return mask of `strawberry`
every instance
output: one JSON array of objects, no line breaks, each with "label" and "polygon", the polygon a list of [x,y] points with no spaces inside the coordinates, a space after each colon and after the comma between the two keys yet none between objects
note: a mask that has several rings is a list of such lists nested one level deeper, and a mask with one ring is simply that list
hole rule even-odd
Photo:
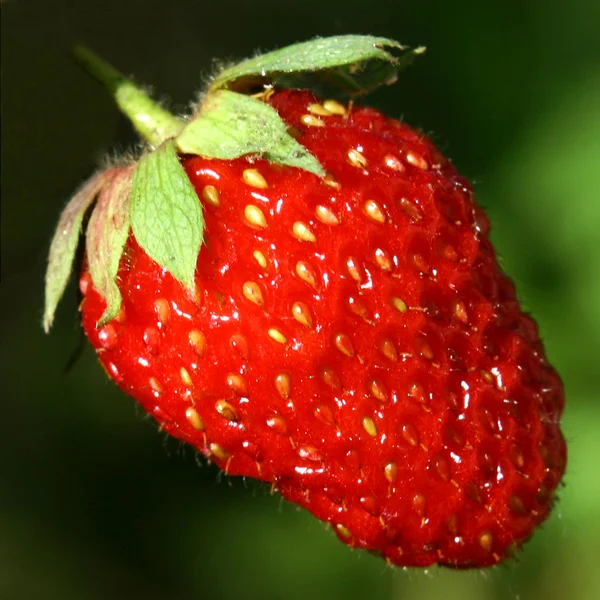
[{"label": "strawberry", "polygon": [[[559,427],[564,401],[561,379],[547,361],[535,322],[520,309],[512,282],[501,270],[488,237],[489,224],[467,183],[422,133],[371,108],[321,99],[309,91],[294,89],[296,79],[320,74],[362,90],[390,79],[401,64],[384,47],[402,48],[390,40],[349,36],[311,42],[246,61],[217,75],[192,119],[183,122],[152,103],[144,93],[85,50],[78,53],[97,76],[109,82],[120,105],[152,146],[137,162],[101,172],[84,185],[64,212],[50,254],[45,325],[48,329],[71,267],[79,227],[89,206],[98,199],[87,228],[86,259],[80,279],[83,328],[109,377],[144,407],[167,433],[194,446],[227,474],[249,476],[271,483],[282,495],[331,525],[344,544],[378,553],[397,566],[426,566],[436,563],[460,568],[492,566],[514,553],[548,515],[565,468],[566,449]],[[267,81],[256,95],[247,93]]]}]

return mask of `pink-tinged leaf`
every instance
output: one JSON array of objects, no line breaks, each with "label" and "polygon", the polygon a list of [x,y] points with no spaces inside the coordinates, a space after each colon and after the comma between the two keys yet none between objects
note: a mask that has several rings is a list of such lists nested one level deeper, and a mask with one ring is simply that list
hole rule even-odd
[{"label": "pink-tinged leaf", "polygon": [[43,322],[43,327],[47,333],[51,328],[57,306],[64,292],[71,273],[83,218],[86,212],[95,199],[107,180],[107,171],[94,175],[81,187],[67,205],[60,218],[55,234],[51,243],[45,282],[45,304]]},{"label": "pink-tinged leaf", "polygon": [[122,297],[116,282],[120,261],[130,228],[130,215],[129,211],[133,170],[132,166],[120,169],[115,169],[101,191],[96,205],[88,223],[86,238],[86,248],[89,270],[94,286],[106,301],[106,308],[97,325],[101,327],[116,316],[121,306]]}]

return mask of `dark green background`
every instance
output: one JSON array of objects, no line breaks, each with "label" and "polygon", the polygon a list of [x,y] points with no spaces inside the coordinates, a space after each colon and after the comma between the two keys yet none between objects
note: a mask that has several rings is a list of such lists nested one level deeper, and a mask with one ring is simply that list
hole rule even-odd
[{"label": "dark green background", "polygon": [[[599,370],[600,358],[600,4],[597,0],[361,1],[177,0],[10,0],[2,3],[2,217],[0,505],[0,599],[77,599],[176,600],[239,598],[434,600],[511,599],[594,599],[600,597],[600,434]],[[104,92],[75,66],[67,54],[72,44],[80,41],[171,99],[181,109],[211,71],[213,57],[237,58],[318,35],[370,33],[428,46],[428,53],[392,87],[375,94],[370,102],[426,131],[472,181],[493,222],[493,236],[506,269],[516,278],[523,303],[538,318],[550,357],[564,377],[569,402],[563,425],[570,445],[570,463],[559,505],[516,562],[487,572],[403,571],[340,544],[322,524],[249,481],[227,480],[185,448],[163,436],[105,376],[88,348],[67,378],[61,373],[79,340],[74,285],[60,309],[52,336],[45,336],[40,328],[45,255],[61,207],[102,156],[128,147],[134,137]]]}]

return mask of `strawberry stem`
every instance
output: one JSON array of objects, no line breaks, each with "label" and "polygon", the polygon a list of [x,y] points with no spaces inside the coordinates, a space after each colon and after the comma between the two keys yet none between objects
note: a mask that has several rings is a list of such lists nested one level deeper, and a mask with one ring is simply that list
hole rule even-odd
[{"label": "strawberry stem", "polygon": [[155,102],[139,87],[117,70],[90,50],[81,46],[76,46],[73,51],[75,57],[85,70],[102,83],[112,95],[121,111],[130,119],[134,127],[147,142],[156,147],[168,139],[177,136],[185,125],[184,121],[176,117]]}]

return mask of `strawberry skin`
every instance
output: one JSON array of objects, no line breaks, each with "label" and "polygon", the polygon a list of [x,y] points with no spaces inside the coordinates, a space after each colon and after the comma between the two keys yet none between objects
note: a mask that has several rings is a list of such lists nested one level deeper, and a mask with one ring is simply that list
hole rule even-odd
[{"label": "strawberry skin", "polygon": [[323,180],[303,170],[242,158],[228,161],[186,157],[181,162],[202,203],[207,228],[197,264],[195,299],[165,270],[147,256],[130,233],[117,280],[124,302],[117,318],[97,329],[106,305],[85,268],[81,278],[83,327],[110,377],[145,408],[168,433],[194,446],[229,475],[243,475],[274,483],[281,494],[332,525],[339,538],[350,546],[378,552],[395,565],[424,566],[436,563],[458,567],[483,567],[502,561],[521,545],[548,515],[566,464],[566,449],[559,427],[564,401],[561,379],[547,362],[534,321],[520,310],[512,282],[501,272],[488,236],[489,222],[476,205],[469,185],[421,133],[372,109],[322,102],[309,92],[283,91],[265,96],[303,146],[320,161],[329,174]]}]

